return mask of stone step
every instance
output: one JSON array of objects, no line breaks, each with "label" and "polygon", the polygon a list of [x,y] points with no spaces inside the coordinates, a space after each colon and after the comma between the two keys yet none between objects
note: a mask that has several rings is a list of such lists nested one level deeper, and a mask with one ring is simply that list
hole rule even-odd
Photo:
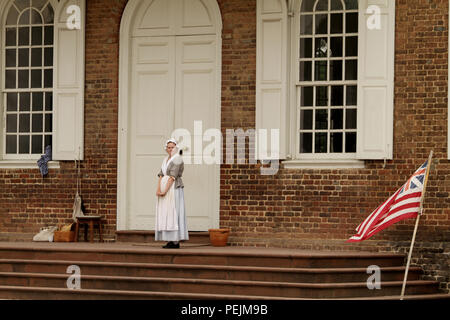
[{"label": "stone step", "polygon": [[[155,243],[155,231],[116,231],[116,241],[119,243]],[[182,243],[187,244],[203,244],[210,245],[209,232],[189,232],[189,240]]]},{"label": "stone step", "polygon": [[128,246],[124,248],[113,246],[80,246],[69,244],[33,244],[29,246],[21,245],[10,245],[0,244],[0,258],[5,259],[61,260],[66,261],[90,261],[148,263],[179,264],[210,265],[283,267],[288,268],[366,268],[371,265],[382,267],[404,266],[405,255],[400,254],[351,252],[347,253],[319,252],[303,252],[288,250],[266,251],[262,249],[250,248],[232,248],[228,247],[220,248],[207,247],[195,248],[186,248],[178,250],[166,250],[152,247]]},{"label": "stone step", "polygon": [[[266,281],[289,282],[318,283],[353,282],[365,282],[369,276],[366,268],[289,268],[234,266],[208,265],[159,264],[151,263],[92,262],[82,261],[22,260],[0,259],[0,272],[11,272],[55,274],[66,274],[67,266],[74,265],[80,267],[81,275],[126,276],[131,275],[139,277],[162,277],[208,279]],[[382,281],[402,281],[405,273],[405,267],[385,267],[380,270]],[[408,280],[419,280],[423,272],[420,267],[411,267],[408,274]]]},{"label": "stone step", "polygon": [[[82,289],[158,292],[196,293],[201,294],[212,293],[224,295],[263,296],[293,298],[308,298],[312,299],[335,298],[368,297],[396,295],[401,291],[402,281],[383,281],[380,290],[369,290],[366,283],[331,283],[323,284],[287,283],[252,281],[212,280],[161,278],[104,276],[91,276],[87,275],[81,277],[81,285]],[[68,275],[52,274],[12,273],[0,273],[0,286],[7,286],[67,288]],[[406,295],[425,294],[433,294],[438,293],[439,283],[435,281],[428,281],[416,280],[407,282]]]}]

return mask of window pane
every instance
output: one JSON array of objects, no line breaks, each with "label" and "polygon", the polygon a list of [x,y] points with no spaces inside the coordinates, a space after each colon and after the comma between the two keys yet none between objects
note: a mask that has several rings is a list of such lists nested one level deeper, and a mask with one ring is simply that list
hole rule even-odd
[{"label": "window pane", "polygon": [[346,56],[349,57],[354,57],[358,56],[358,37],[347,37],[346,40]]},{"label": "window pane", "polygon": [[345,4],[345,9],[347,10],[351,10],[358,9],[358,0],[344,0]]},{"label": "window pane", "polygon": [[316,106],[328,106],[328,87],[324,86],[319,86],[321,87],[316,87]]},{"label": "window pane", "polygon": [[311,15],[303,15],[301,16],[300,27],[300,34],[303,35],[312,35],[312,30],[313,16]]},{"label": "window pane", "polygon": [[30,0],[15,0],[14,3],[14,4],[18,7],[19,11],[23,11],[24,9],[29,7],[30,5]]},{"label": "window pane", "polygon": [[18,118],[17,114],[8,114],[6,120],[6,127],[7,125],[6,132],[9,133],[17,133],[17,122]]},{"label": "window pane", "polygon": [[22,14],[19,19],[19,25],[29,25],[30,23],[30,9],[29,9],[22,13]]},{"label": "window pane", "polygon": [[313,106],[313,92],[314,88],[312,87],[302,87],[301,92],[301,106]]},{"label": "window pane", "polygon": [[44,131],[43,128],[43,115],[41,114],[33,114],[32,117],[32,132],[35,133],[41,133]]},{"label": "window pane", "polygon": [[53,86],[53,70],[51,69],[47,69],[45,70],[44,71],[44,88],[52,88]]},{"label": "window pane", "polygon": [[347,86],[346,93],[346,105],[349,106],[356,106],[357,104],[357,86]]},{"label": "window pane", "polygon": [[333,57],[342,57],[343,49],[343,42],[342,37],[332,37],[330,40],[331,45],[331,49],[330,56]]},{"label": "window pane", "polygon": [[327,58],[328,56],[328,45],[327,38],[316,38],[315,43],[315,57],[318,58]]},{"label": "window pane", "polygon": [[12,67],[16,67],[16,49],[6,49],[6,59],[5,63],[7,68]]},{"label": "window pane", "polygon": [[357,60],[347,60],[346,63],[346,71],[345,69],[346,75],[346,80],[357,80],[357,72],[358,74],[357,65]]},{"label": "window pane", "polygon": [[300,152],[303,153],[312,153],[312,133],[301,133],[300,136]]},{"label": "window pane", "polygon": [[33,106],[33,111],[43,111],[43,93],[39,92],[35,93],[32,94]]},{"label": "window pane", "polygon": [[8,135],[6,138],[6,153],[9,154],[17,154],[17,136],[12,136]]},{"label": "window pane", "polygon": [[16,25],[18,21],[19,13],[15,8],[16,7],[12,6],[9,11],[8,14],[7,18],[6,25]]},{"label": "window pane", "polygon": [[45,48],[44,51],[45,52],[44,59],[44,66],[53,66],[53,48]]},{"label": "window pane", "polygon": [[18,87],[22,89],[29,88],[29,70],[19,70],[18,73],[18,82],[19,86]]},{"label": "window pane", "polygon": [[324,109],[322,110],[316,110],[315,129],[318,130],[327,130],[328,128],[328,110]]},{"label": "window pane", "polygon": [[15,89],[16,87],[16,71],[14,70],[6,70],[5,73],[5,85],[6,89]]},{"label": "window pane", "polygon": [[29,154],[30,152],[30,136],[19,136],[19,154]]},{"label": "window pane", "polygon": [[357,129],[357,110],[355,109],[350,109],[346,110],[346,129]]},{"label": "window pane", "polygon": [[342,61],[340,60],[332,60],[334,61],[330,61],[330,80],[333,81],[338,81],[342,80],[343,76]]},{"label": "window pane", "polygon": [[8,93],[7,96],[7,112],[14,112],[18,110],[18,94],[16,93]]},{"label": "window pane", "polygon": [[19,49],[19,67],[28,67],[29,65],[29,49],[27,48],[25,49]]},{"label": "window pane", "polygon": [[37,11],[33,10],[31,10],[31,24],[42,24],[42,19],[40,15]]},{"label": "window pane", "polygon": [[32,139],[32,153],[35,154],[42,154],[43,152],[43,136],[33,136]]},{"label": "window pane", "polygon": [[41,67],[42,65],[42,48],[33,48],[31,54],[31,66],[34,67]]},{"label": "window pane", "polygon": [[345,152],[350,153],[355,153],[357,148],[356,147],[356,133],[346,133],[346,148]]},{"label": "window pane", "polygon": [[312,12],[315,4],[316,0],[303,0],[302,3],[301,11],[304,12]]},{"label": "window pane", "polygon": [[339,13],[337,14],[331,14],[330,29],[331,27],[330,32],[332,34],[339,34],[343,33],[343,14]]},{"label": "window pane", "polygon": [[6,46],[16,46],[17,42],[16,31],[18,29],[14,28],[7,28],[6,31]]},{"label": "window pane", "polygon": [[52,136],[50,135],[46,135],[45,138],[45,147],[50,146],[52,146]]},{"label": "window pane", "polygon": [[39,10],[41,10],[43,7],[47,2],[47,0],[32,0],[32,6]]},{"label": "window pane", "polygon": [[30,127],[30,114],[20,114],[19,119],[19,132],[22,133],[29,133],[31,128]]},{"label": "window pane", "polygon": [[328,15],[318,14],[316,15],[315,16],[315,26],[316,34],[327,34],[328,32]]},{"label": "window pane", "polygon": [[48,133],[52,133],[52,126],[53,116],[50,114],[46,114],[45,117],[45,132]]},{"label": "window pane", "polygon": [[327,153],[327,133],[316,133],[315,136],[315,153]]},{"label": "window pane", "polygon": [[312,130],[313,128],[313,110],[303,110],[301,111],[300,120],[300,129],[303,130]]},{"label": "window pane", "polygon": [[343,109],[332,109],[331,112],[331,129],[334,130],[338,130],[343,129]]},{"label": "window pane", "polygon": [[46,92],[45,95],[45,110],[48,111],[52,111],[53,109],[53,96],[52,92]]},{"label": "window pane", "polygon": [[53,27],[49,26],[46,26],[44,29],[44,44],[47,45],[53,45]]},{"label": "window pane", "polygon": [[317,4],[315,9],[317,10],[315,11],[328,11],[328,0],[319,0]]},{"label": "window pane", "polygon": [[54,20],[54,12],[52,7],[50,4],[46,6],[46,7],[42,12],[42,14],[44,18],[44,23],[47,24],[53,24]]},{"label": "window pane", "polygon": [[333,153],[342,153],[343,151],[343,133],[331,133],[330,138],[330,148],[331,148],[330,152]]},{"label": "window pane", "polygon": [[311,81],[312,79],[312,62],[310,61],[303,61],[301,62],[300,63],[300,81]]},{"label": "window pane", "polygon": [[334,106],[343,106],[343,95],[344,91],[343,86],[332,86],[331,89],[331,105]]},{"label": "window pane", "polygon": [[315,81],[327,81],[327,71],[328,61],[316,61],[315,64]]},{"label": "window pane", "polygon": [[312,58],[312,39],[310,38],[304,38],[300,39],[300,58]]},{"label": "window pane", "polygon": [[42,70],[32,70],[31,73],[31,87],[34,88],[42,88]]},{"label": "window pane", "polygon": [[343,10],[342,4],[341,0],[331,0],[331,10]]},{"label": "window pane", "polygon": [[28,27],[22,27],[20,28],[19,29],[19,46],[28,46],[30,43],[30,28]]},{"label": "window pane", "polygon": [[32,30],[32,45],[42,45],[43,35],[43,28],[41,27],[33,27]]},{"label": "window pane", "polygon": [[24,93],[20,93],[20,111],[30,111],[31,107],[31,94],[28,92]]},{"label": "window pane", "polygon": [[358,31],[358,13],[346,13],[346,32],[349,33],[357,33]]}]

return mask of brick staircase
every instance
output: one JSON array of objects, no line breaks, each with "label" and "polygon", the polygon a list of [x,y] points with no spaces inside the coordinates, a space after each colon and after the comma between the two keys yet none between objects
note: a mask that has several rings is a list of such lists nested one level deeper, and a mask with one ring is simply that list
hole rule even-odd
[{"label": "brick staircase", "polygon": [[[179,250],[166,250],[150,245],[114,244],[0,243],[0,299],[94,299],[98,300],[127,299],[234,299],[257,299],[399,299],[404,272],[404,255],[394,254],[364,253],[360,252],[334,253],[280,249],[227,247],[215,248],[207,246],[185,247]],[[450,295],[439,292],[439,282],[421,280],[422,269],[413,266],[409,273],[406,299],[449,299]],[[371,264],[381,267],[381,290],[368,290],[366,282],[369,276],[366,271]],[[68,273],[67,268],[72,265],[78,266],[81,271],[81,290],[67,290]]]}]

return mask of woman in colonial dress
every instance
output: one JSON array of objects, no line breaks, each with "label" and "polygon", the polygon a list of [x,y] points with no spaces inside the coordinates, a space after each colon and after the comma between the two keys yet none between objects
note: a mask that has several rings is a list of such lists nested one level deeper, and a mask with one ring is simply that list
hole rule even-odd
[{"label": "woman in colonial dress", "polygon": [[176,139],[169,139],[165,145],[165,149],[168,155],[163,161],[160,171],[158,175],[159,179],[157,189],[155,239],[157,241],[165,241],[169,242],[162,248],[171,249],[176,249],[180,248],[180,241],[189,240],[186,220],[184,194],[184,185],[182,180],[182,176],[184,169],[184,164],[181,153],[177,145]]}]

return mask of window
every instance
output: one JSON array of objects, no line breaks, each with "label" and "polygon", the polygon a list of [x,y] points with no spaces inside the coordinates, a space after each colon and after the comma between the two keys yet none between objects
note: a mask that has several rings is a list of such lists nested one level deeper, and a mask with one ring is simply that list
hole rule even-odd
[{"label": "window", "polygon": [[44,153],[47,146],[52,146],[53,118],[53,99],[54,11],[50,1],[45,0],[15,0],[9,9],[4,26],[5,36],[2,44],[2,48],[5,57],[2,69],[4,73],[3,102],[6,125],[3,129],[3,159],[35,159]]},{"label": "window", "polygon": [[298,123],[297,127],[299,140],[297,154],[297,158],[304,158],[355,159],[357,150],[357,105],[358,83],[358,0],[303,0],[298,17],[298,75],[296,86]]}]

